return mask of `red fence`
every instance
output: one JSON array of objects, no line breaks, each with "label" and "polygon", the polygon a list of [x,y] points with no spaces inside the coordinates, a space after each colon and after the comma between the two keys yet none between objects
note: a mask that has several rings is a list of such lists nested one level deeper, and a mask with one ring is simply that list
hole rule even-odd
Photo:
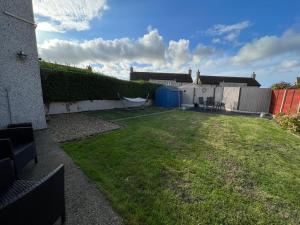
[{"label": "red fence", "polygon": [[272,95],[270,107],[270,113],[275,114],[282,112],[286,114],[295,113],[299,112],[300,106],[300,89],[281,89],[279,90],[274,90],[272,91]]}]

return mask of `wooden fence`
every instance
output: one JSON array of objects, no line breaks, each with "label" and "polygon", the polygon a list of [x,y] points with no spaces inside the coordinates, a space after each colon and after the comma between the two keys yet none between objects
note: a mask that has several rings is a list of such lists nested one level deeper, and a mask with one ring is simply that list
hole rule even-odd
[{"label": "wooden fence", "polygon": [[300,89],[281,89],[279,90],[273,90],[272,93],[270,108],[269,112],[275,115],[279,113],[283,113],[288,114],[295,113],[299,112],[300,108]]}]

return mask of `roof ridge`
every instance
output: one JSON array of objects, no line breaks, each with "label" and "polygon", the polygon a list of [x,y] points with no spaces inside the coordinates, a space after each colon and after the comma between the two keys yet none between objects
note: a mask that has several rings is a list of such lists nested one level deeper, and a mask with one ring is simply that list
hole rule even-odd
[{"label": "roof ridge", "polygon": [[165,72],[150,72],[144,71],[146,72],[142,71],[134,71],[130,73],[144,73],[159,74],[166,74],[181,75],[191,75],[188,73],[179,73]]}]

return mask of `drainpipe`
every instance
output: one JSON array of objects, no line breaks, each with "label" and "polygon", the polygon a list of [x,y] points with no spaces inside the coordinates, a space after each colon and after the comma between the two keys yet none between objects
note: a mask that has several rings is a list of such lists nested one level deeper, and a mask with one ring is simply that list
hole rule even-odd
[{"label": "drainpipe", "polygon": [[11,108],[9,94],[9,90],[7,89],[5,89],[7,101],[9,115],[10,123],[12,123],[12,121]]}]

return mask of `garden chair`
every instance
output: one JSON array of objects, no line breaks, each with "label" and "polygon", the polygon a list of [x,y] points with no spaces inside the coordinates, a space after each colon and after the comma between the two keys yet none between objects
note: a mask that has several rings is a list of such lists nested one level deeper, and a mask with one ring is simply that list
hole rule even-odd
[{"label": "garden chair", "polygon": [[35,143],[34,140],[33,131],[32,127],[14,127],[0,130],[0,156],[5,155],[9,157],[14,161],[14,164],[16,171],[17,176],[23,168],[32,160],[34,160],[36,164],[38,162]]},{"label": "garden chair", "polygon": [[8,123],[7,128],[11,128],[26,127],[31,127],[32,129],[32,123],[28,122],[24,122],[26,123],[21,123],[9,124]]},{"label": "garden chair", "polygon": [[214,99],[213,97],[207,97],[206,102],[206,107],[210,108],[212,112],[215,108],[215,104]]},{"label": "garden chair", "polygon": [[205,105],[204,98],[203,97],[199,97],[198,99],[198,103],[200,107],[201,108],[205,109]]},{"label": "garden chair", "polygon": [[0,161],[0,225],[52,225],[61,217],[62,224],[65,223],[65,208],[64,185],[64,166],[62,165],[46,176],[38,181],[20,180],[16,179],[13,161],[9,158],[2,158]]}]

